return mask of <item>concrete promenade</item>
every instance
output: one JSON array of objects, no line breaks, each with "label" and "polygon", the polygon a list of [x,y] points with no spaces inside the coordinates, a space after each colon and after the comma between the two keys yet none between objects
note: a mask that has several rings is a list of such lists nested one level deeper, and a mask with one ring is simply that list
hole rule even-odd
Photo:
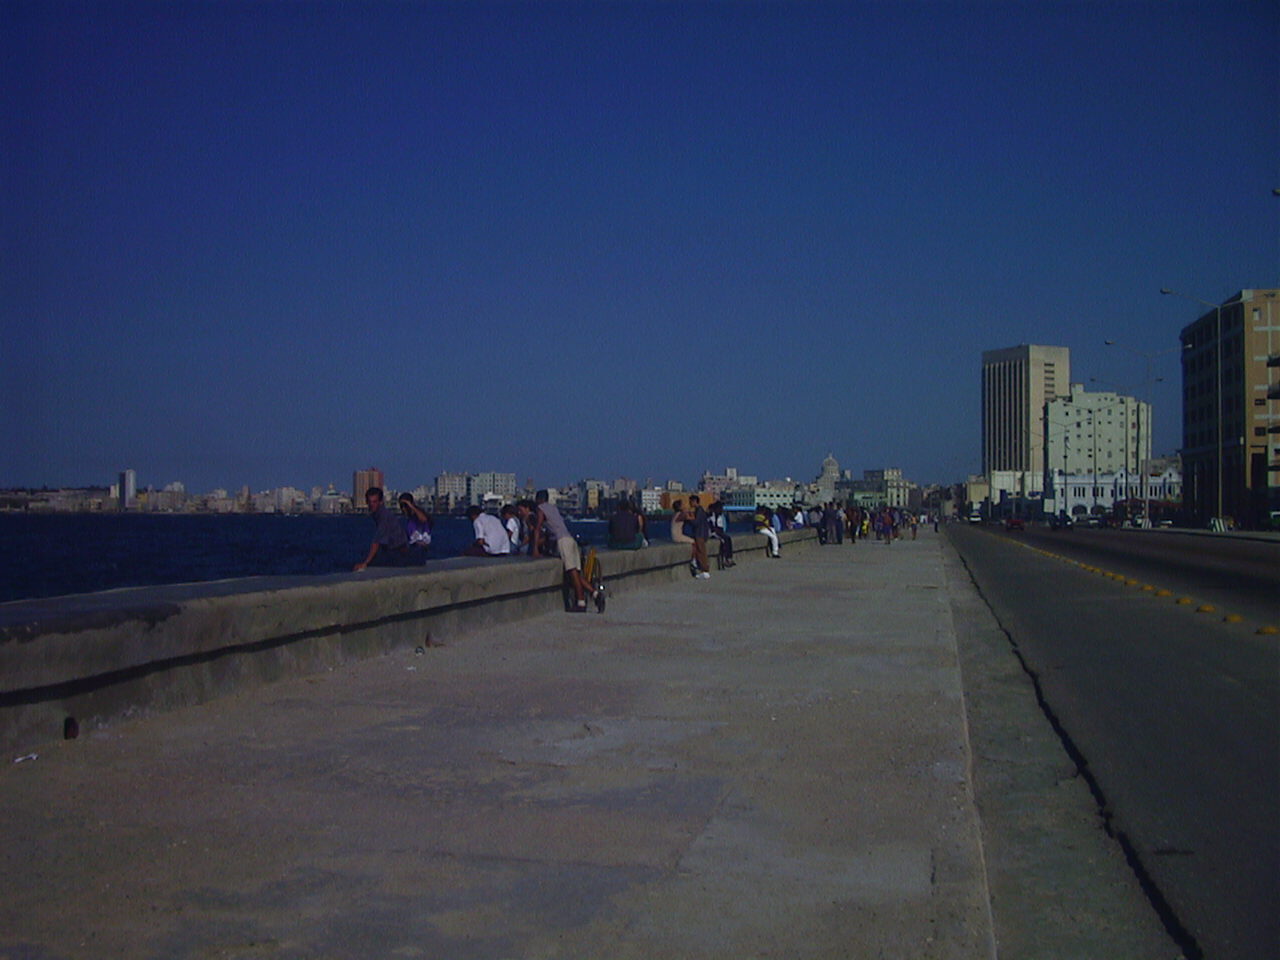
[{"label": "concrete promenade", "polygon": [[115,723],[0,769],[4,840],[0,873],[0,959],[79,958],[790,958],[1177,957],[1090,807],[1089,797],[1035,705],[1034,695],[945,542],[922,530],[920,541],[799,549],[691,580],[619,593],[603,615],[546,614],[234,695],[136,721]]}]

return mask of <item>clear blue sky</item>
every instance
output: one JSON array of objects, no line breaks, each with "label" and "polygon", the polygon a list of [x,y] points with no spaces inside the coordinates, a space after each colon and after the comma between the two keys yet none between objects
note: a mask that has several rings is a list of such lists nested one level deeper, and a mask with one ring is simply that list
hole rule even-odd
[{"label": "clear blue sky", "polygon": [[[0,64],[5,93],[0,153],[1,485],[106,483],[131,466],[144,486],[181,479],[191,488],[350,483],[352,469],[376,464],[394,487],[412,487],[445,470],[501,470],[548,485],[586,476],[695,479],[705,467],[811,479],[828,451],[853,470],[899,465],[918,482],[954,480],[980,468],[980,352],[1024,342],[1069,346],[1074,377],[1141,392],[1144,361],[1101,343],[1110,338],[1147,352],[1170,349],[1197,307],[1159,294],[1164,285],[1217,301],[1242,288],[1280,286],[1280,5],[1274,2],[1192,3],[94,3],[0,3]],[[1155,448],[1166,453],[1180,445],[1177,356],[1157,361]]]}]

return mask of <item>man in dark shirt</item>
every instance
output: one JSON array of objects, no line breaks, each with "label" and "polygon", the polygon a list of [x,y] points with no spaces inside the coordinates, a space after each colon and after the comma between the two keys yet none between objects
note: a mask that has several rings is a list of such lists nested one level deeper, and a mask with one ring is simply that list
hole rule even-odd
[{"label": "man in dark shirt", "polygon": [[638,549],[644,546],[644,538],[640,530],[639,518],[630,502],[624,500],[619,506],[618,510],[609,521],[609,546],[614,549],[622,549],[627,550]]},{"label": "man in dark shirt", "polygon": [[707,541],[710,535],[710,524],[707,512],[701,505],[699,496],[695,494],[690,496],[689,501],[693,516],[692,523],[693,551],[693,563],[696,568],[695,576],[699,579],[709,579],[710,575],[707,551]]},{"label": "man in dark shirt", "polygon": [[400,519],[385,508],[383,490],[378,487],[370,487],[366,494],[366,501],[371,518],[375,525],[375,535],[365,560],[355,565],[354,570],[361,571],[371,565],[380,566],[402,566],[415,565],[419,559],[408,550],[408,538]]}]

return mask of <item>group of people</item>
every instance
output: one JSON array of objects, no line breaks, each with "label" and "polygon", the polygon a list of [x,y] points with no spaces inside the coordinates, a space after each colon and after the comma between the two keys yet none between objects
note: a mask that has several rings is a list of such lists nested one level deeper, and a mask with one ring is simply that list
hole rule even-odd
[{"label": "group of people", "polygon": [[709,509],[702,507],[700,495],[691,494],[686,507],[683,500],[674,500],[670,535],[673,543],[687,543],[691,545],[690,570],[697,579],[710,579],[707,543],[713,537],[720,542],[720,558],[724,566],[731,567],[735,564],[733,557],[733,542],[728,533],[728,524],[724,512],[723,504],[718,500],[712,503]]},{"label": "group of people", "polygon": [[[474,505],[466,512],[473,525],[474,539],[462,555],[480,557],[559,557],[572,584],[577,609],[585,609],[588,597],[603,611],[604,587],[593,588],[584,578],[579,547],[557,507],[549,501],[548,491],[540,490],[534,498],[503,506],[498,517]],[[873,511],[829,502],[806,511],[801,507],[757,507],[752,516],[751,528],[767,539],[767,557],[780,558],[780,532],[808,525],[815,528],[821,544],[841,544],[847,534],[852,542],[873,532],[881,542],[892,543],[908,526],[915,540],[919,521],[915,513],[887,507]],[[354,569],[359,571],[371,566],[414,566],[424,563],[432,538],[432,520],[409,492],[398,495],[399,518],[385,506],[383,489],[374,486],[366,492],[366,503],[376,531],[367,555]],[[717,500],[704,508],[699,494],[691,494],[687,500],[674,500],[670,532],[671,542],[691,545],[690,570],[697,579],[709,579],[708,541],[716,538],[723,567],[734,567],[733,543],[723,502]],[[645,516],[630,502],[624,501],[609,522],[609,546],[614,549],[638,549],[648,544]]]},{"label": "group of people", "polygon": [[[476,506],[470,507],[467,514],[473,525],[474,541],[462,552],[464,556],[503,557],[525,554],[533,558],[559,556],[572,584],[577,609],[585,609],[588,596],[602,612],[605,603],[603,587],[593,589],[582,575],[580,550],[557,507],[549,501],[548,491],[540,490],[534,498],[503,507],[500,516],[495,516]],[[366,504],[375,527],[375,534],[366,558],[354,567],[357,572],[372,565],[403,567],[423,564],[431,539],[431,519],[409,493],[402,493],[397,500],[402,517],[397,517],[385,506],[383,489],[374,486],[366,492]]]},{"label": "group of people", "polygon": [[430,516],[416,503],[411,493],[401,493],[398,500],[401,517],[394,516],[384,503],[384,491],[379,487],[371,487],[365,494],[366,504],[375,526],[375,534],[366,558],[355,565],[354,570],[361,571],[370,566],[415,566],[424,563],[432,538],[432,522]]},{"label": "group of people", "polygon": [[807,515],[807,523],[816,530],[820,544],[842,544],[847,534],[851,542],[870,537],[873,533],[878,541],[888,545],[903,536],[904,531],[909,529],[913,540],[917,538],[920,517],[916,514],[896,507],[883,506],[875,510],[869,510],[853,505],[846,505],[842,508],[837,504],[829,502],[811,508]]}]

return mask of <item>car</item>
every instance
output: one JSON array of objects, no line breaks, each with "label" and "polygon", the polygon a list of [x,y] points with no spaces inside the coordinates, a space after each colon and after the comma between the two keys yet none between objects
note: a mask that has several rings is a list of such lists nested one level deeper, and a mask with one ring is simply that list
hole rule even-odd
[{"label": "car", "polygon": [[975,512],[968,515],[968,522],[971,524],[978,524],[982,523],[982,518],[980,514]]},{"label": "car", "polygon": [[1074,526],[1073,520],[1068,516],[1064,514],[1060,514],[1049,517],[1049,526],[1051,530],[1072,530]]},{"label": "car", "polygon": [[1097,528],[1104,526],[1103,518],[1096,516],[1087,516],[1082,522],[1086,527]]},{"label": "car", "polygon": [[1025,524],[1023,519],[1019,517],[1010,517],[1005,519],[1005,529],[1008,531],[1021,531],[1025,530]]}]

